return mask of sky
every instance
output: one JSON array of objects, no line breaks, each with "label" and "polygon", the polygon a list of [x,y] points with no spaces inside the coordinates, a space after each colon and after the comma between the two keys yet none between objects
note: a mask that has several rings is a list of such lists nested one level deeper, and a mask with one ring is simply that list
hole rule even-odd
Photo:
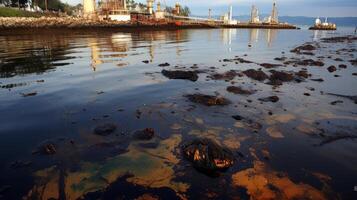
[{"label": "sky", "polygon": [[[276,0],[278,7],[280,16],[298,16],[321,17],[357,17],[357,0]],[[160,0],[161,4],[171,6],[178,2],[182,5],[186,5],[190,8],[193,15],[208,15],[208,9],[212,8],[212,15],[222,15],[228,11],[229,4],[233,6],[233,15],[237,16],[240,15],[248,15],[253,4],[257,6],[260,13],[265,14],[270,13],[273,0]],[[63,0],[61,1],[74,5],[83,1],[82,0]],[[135,0],[138,2],[146,2],[146,0]]]}]

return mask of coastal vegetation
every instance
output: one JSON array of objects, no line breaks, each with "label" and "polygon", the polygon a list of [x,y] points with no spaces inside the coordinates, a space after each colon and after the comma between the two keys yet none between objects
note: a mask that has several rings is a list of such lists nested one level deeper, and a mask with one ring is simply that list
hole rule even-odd
[{"label": "coastal vegetation", "polygon": [[69,3],[64,3],[60,0],[52,0],[42,1],[36,0],[32,1],[26,0],[0,0],[0,4],[6,7],[0,7],[0,17],[38,17],[46,15],[61,14],[63,13],[67,15],[74,15],[75,11],[81,9],[82,5],[78,4],[74,6],[67,4]]},{"label": "coastal vegetation", "polygon": [[17,8],[0,7],[0,17],[39,17],[43,15],[43,14],[36,12],[31,12],[23,10],[15,9]]}]

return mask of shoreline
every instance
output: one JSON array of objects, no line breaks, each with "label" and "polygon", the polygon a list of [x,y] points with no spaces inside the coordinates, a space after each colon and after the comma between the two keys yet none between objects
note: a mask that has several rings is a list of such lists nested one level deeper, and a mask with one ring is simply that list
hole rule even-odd
[{"label": "shoreline", "polygon": [[0,30],[27,29],[89,29],[98,28],[107,29],[118,28],[122,30],[167,30],[190,29],[203,29],[226,28],[241,28],[248,29],[246,28],[263,29],[300,29],[294,25],[282,24],[253,24],[245,23],[234,25],[219,24],[201,23],[190,23],[183,21],[178,24],[174,22],[167,21],[163,22],[146,23],[138,22],[127,22],[105,21],[95,21],[81,18],[65,17],[42,17],[38,18],[16,17],[0,17]]}]

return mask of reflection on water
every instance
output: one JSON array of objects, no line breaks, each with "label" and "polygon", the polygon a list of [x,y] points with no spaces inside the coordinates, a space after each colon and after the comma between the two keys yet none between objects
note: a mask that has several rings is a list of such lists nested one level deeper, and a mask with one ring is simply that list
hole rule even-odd
[{"label": "reflection on water", "polygon": [[[50,36],[48,37],[32,36],[35,38],[27,37],[27,40],[21,37],[15,36],[1,36],[0,39],[1,48],[0,46],[1,57],[0,78],[10,77],[32,73],[42,73],[48,70],[56,68],[58,66],[66,65],[69,64],[64,61],[72,57],[68,55],[72,52],[69,44],[67,40],[59,40],[54,38]],[[30,40],[34,39],[34,41]]]},{"label": "reflection on water", "polygon": [[259,33],[260,29],[250,29],[249,32],[250,37],[250,41],[249,44],[252,45],[253,43],[257,43],[259,38]]},{"label": "reflection on water", "polygon": [[[326,66],[342,64],[334,60],[338,56],[349,67],[335,72],[344,78],[339,79],[322,67],[306,67],[314,78],[324,78],[324,82],[313,82],[307,79],[301,83],[292,82],[276,87],[241,76],[229,81],[211,80],[210,75],[231,70],[261,69],[259,63],[277,62],[274,58],[283,56],[282,51],[288,52],[284,55],[290,58],[300,56],[289,52],[292,48],[308,41],[316,41],[328,33],[290,30],[240,29],[215,29],[211,30],[190,30],[122,32],[110,30],[81,32],[54,32],[50,30],[31,33],[16,32],[0,34],[0,156],[1,162],[0,195],[9,199],[118,199],[130,199],[156,197],[163,199],[233,199],[237,198],[298,199],[323,199],[352,196],[351,185],[355,184],[356,164],[356,140],[330,141],[336,133],[353,134],[357,129],[356,105],[350,100],[324,94],[333,93],[356,95],[356,88],[346,86],[357,85],[356,79],[350,75],[356,71],[347,61],[356,57],[355,52],[343,53],[327,58],[335,49],[354,48],[355,43],[323,47],[316,56],[322,56]],[[209,138],[234,151],[236,159],[234,166],[216,177],[212,177],[198,171],[183,158],[180,148],[182,144],[196,137]],[[216,94],[228,98],[233,104],[223,107],[207,107],[186,101],[185,94],[199,93]],[[170,80],[161,75],[161,63],[170,63],[165,69],[197,70],[199,77],[198,81]],[[132,134],[145,128],[155,129],[154,137],[150,140],[136,140]],[[234,95],[225,90],[231,84],[255,91],[252,95]],[[95,134],[94,128],[108,123],[116,126],[114,133],[104,136]],[[258,98],[276,95],[281,99],[276,103],[260,103]],[[243,56],[256,63],[241,63],[222,61]],[[55,153],[47,156],[45,147],[49,144],[55,145]],[[288,65],[277,69],[287,71],[297,71],[302,68]],[[340,105],[330,105],[337,99],[344,102]],[[263,69],[267,74],[271,69]]]}]

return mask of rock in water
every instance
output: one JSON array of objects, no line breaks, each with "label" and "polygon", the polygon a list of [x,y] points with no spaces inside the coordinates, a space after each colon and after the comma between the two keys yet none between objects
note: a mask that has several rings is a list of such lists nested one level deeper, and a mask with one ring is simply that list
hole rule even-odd
[{"label": "rock in water", "polygon": [[54,144],[47,144],[45,145],[44,145],[42,150],[43,154],[52,155],[57,153],[55,152],[57,152]]},{"label": "rock in water", "polygon": [[222,147],[215,142],[209,139],[204,138],[202,139],[196,139],[190,142],[183,146],[183,152],[185,157],[191,162],[192,162],[195,168],[204,172],[213,173],[218,171],[227,169],[233,165],[234,161],[234,157],[232,152],[228,149]]},{"label": "rock in water", "polygon": [[142,130],[135,131],[133,135],[134,138],[140,140],[149,140],[153,138],[155,133],[154,129],[150,128],[146,128]]},{"label": "rock in water", "polygon": [[214,96],[201,94],[194,94],[190,95],[186,95],[186,96],[190,101],[208,106],[215,106],[219,105],[222,106],[230,104],[230,101],[227,99],[223,97]]},{"label": "rock in water", "polygon": [[197,72],[191,71],[178,71],[180,70],[174,71],[162,70],[162,72],[161,73],[166,77],[170,79],[183,79],[190,80],[194,82],[197,81],[198,77]]},{"label": "rock in water", "polygon": [[258,70],[250,69],[242,72],[244,73],[244,74],[249,77],[255,80],[262,81],[263,81],[269,77],[264,73],[265,72]]},{"label": "rock in water", "polygon": [[224,80],[228,81],[232,80],[238,75],[237,72],[236,72],[232,70],[229,71],[222,74],[217,73],[212,75],[211,78],[214,80]]},{"label": "rock in water", "polygon": [[288,82],[294,80],[294,78],[293,74],[282,71],[278,71],[272,70],[269,71],[273,74],[271,74],[270,79],[271,81],[278,80],[284,82]]},{"label": "rock in water", "polygon": [[110,135],[112,133],[116,130],[116,126],[115,124],[107,123],[108,124],[103,124],[98,126],[94,129],[94,133],[98,135],[105,136]]},{"label": "rock in water", "polygon": [[333,66],[328,67],[327,70],[331,73],[336,71],[337,70],[335,66],[331,65]]}]

